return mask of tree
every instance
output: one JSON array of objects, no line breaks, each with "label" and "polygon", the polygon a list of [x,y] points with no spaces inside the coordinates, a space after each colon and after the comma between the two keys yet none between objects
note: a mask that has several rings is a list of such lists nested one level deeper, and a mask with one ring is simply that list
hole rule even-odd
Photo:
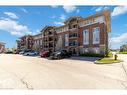
[{"label": "tree", "polygon": [[32,49],[38,51],[40,51],[41,47],[40,45],[33,45]]}]

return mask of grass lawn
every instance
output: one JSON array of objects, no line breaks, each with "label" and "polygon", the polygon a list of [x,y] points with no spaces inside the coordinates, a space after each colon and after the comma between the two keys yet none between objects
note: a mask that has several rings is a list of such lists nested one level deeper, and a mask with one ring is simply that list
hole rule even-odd
[{"label": "grass lawn", "polygon": [[117,54],[127,54],[127,52],[120,52]]},{"label": "grass lawn", "polygon": [[109,58],[104,58],[96,60],[96,63],[113,63],[122,62],[120,60],[116,60]]}]

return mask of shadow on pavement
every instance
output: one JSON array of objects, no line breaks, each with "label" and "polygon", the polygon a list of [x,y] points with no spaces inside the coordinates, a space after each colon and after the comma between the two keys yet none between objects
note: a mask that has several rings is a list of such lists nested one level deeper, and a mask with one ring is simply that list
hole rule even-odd
[{"label": "shadow on pavement", "polygon": [[101,57],[71,57],[67,59],[72,60],[76,60],[85,61],[89,61],[93,62],[100,58]]}]

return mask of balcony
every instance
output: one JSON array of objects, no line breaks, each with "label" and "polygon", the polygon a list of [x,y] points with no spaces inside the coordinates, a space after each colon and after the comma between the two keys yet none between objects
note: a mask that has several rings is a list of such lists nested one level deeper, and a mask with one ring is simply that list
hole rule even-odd
[{"label": "balcony", "polygon": [[53,47],[53,43],[49,43],[49,47]]},{"label": "balcony", "polygon": [[48,48],[50,46],[45,45],[44,48]]},{"label": "balcony", "polygon": [[49,41],[53,41],[53,37],[52,39],[50,36]]},{"label": "balcony", "polygon": [[69,46],[78,46],[78,43],[76,42],[71,42],[70,41]]},{"label": "balcony", "polygon": [[69,28],[69,31],[74,31],[72,30],[78,29],[79,26],[80,25],[77,24],[69,26],[68,30]]},{"label": "balcony", "polygon": [[76,33],[72,33],[74,34],[69,34],[69,39],[76,38],[78,38],[78,34]]},{"label": "balcony", "polygon": [[48,34],[49,35],[53,35],[53,31],[49,31]]}]

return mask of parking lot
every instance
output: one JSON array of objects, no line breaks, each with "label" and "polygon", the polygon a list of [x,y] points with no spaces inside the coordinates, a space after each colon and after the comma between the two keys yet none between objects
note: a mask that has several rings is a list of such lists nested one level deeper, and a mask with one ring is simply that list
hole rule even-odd
[{"label": "parking lot", "polygon": [[49,60],[44,58],[36,57],[24,56],[16,54],[0,54],[0,88],[3,89],[127,89],[127,76],[123,68],[121,63],[98,65],[100,64],[94,64],[94,61],[98,58],[90,57],[72,57],[67,59],[57,60]]}]

